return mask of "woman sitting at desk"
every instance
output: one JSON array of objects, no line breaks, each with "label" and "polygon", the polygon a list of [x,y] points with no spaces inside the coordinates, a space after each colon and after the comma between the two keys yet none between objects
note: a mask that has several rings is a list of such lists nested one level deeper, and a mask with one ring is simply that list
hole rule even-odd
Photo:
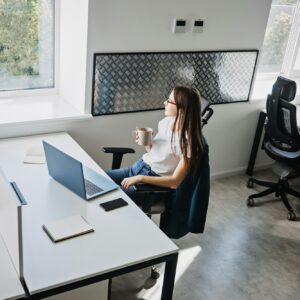
[{"label": "woman sitting at desk", "polygon": [[187,173],[195,174],[204,151],[204,140],[202,135],[200,93],[194,88],[180,86],[176,86],[172,91],[168,99],[164,101],[165,107],[165,118],[160,121],[158,125],[158,132],[150,146],[146,146],[147,153],[130,167],[108,171],[107,173],[115,182],[123,187],[125,191],[137,204],[141,203],[143,199],[143,195],[138,195],[132,186],[139,183],[142,183],[172,188],[177,188],[183,180]]}]

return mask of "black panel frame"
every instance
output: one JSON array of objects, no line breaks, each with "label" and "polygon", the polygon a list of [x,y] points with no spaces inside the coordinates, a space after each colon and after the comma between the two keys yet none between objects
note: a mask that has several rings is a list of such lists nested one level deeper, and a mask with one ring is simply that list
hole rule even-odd
[{"label": "black panel frame", "polygon": [[144,112],[164,110],[164,108],[143,109],[141,110],[133,110],[118,112],[99,114],[95,113],[95,105],[94,100],[95,88],[96,66],[96,59],[98,55],[104,55],[108,56],[119,55],[136,55],[159,54],[197,54],[202,53],[200,54],[215,53],[235,53],[239,52],[242,53],[247,52],[251,52],[256,53],[254,65],[251,78],[247,99],[243,100],[233,101],[229,102],[211,103],[211,105],[225,104],[229,104],[245,102],[249,102],[250,94],[253,86],[254,76],[256,72],[258,56],[260,51],[256,49],[243,49],[241,50],[220,50],[212,51],[214,50],[206,51],[183,51],[151,52],[100,52],[94,53],[93,62],[93,68],[92,91],[92,97],[91,114],[94,116],[99,116],[114,115],[128,113]]}]

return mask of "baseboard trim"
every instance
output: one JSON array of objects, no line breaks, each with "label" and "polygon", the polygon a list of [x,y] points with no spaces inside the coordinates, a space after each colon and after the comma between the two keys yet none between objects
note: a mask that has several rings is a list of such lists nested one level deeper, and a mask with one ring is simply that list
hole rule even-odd
[{"label": "baseboard trim", "polygon": [[[213,172],[210,177],[212,180],[217,179],[224,178],[237,175],[245,174],[247,169],[247,165],[243,167],[234,169],[218,172]],[[270,164],[270,162],[266,164],[262,164],[255,166],[254,171],[258,171],[266,169],[270,167],[273,163],[271,162]]]}]

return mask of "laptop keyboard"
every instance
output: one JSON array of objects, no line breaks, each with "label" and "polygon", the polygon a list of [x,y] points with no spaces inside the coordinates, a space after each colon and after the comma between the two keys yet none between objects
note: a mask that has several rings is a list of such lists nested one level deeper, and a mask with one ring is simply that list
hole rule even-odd
[{"label": "laptop keyboard", "polygon": [[85,178],[85,183],[86,193],[89,195],[93,195],[98,193],[102,191],[104,191],[96,185],[90,181],[86,179]]}]

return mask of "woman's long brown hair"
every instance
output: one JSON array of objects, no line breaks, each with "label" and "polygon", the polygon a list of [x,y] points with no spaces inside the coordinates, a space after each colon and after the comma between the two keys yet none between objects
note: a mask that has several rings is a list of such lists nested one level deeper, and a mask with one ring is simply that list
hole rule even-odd
[{"label": "woman's long brown hair", "polygon": [[180,146],[183,156],[185,162],[188,166],[189,173],[196,175],[197,170],[198,166],[203,154],[204,150],[204,146],[202,130],[201,115],[201,109],[200,94],[198,89],[181,86],[176,86],[173,90],[174,95],[174,99],[177,107],[177,113],[174,124],[172,135],[172,143],[173,143],[175,131],[179,131],[179,142]]}]

